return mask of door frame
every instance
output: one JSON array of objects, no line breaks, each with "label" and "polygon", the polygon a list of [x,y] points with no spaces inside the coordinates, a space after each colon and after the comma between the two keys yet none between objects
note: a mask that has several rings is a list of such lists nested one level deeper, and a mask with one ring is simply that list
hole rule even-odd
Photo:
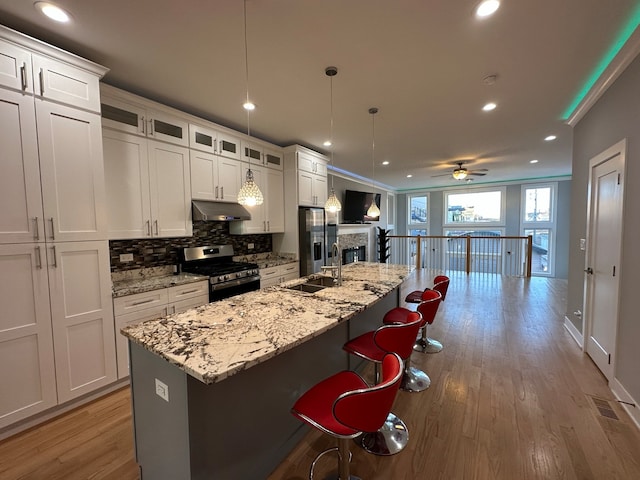
[{"label": "door frame", "polygon": [[620,181],[621,197],[620,211],[619,248],[618,268],[615,303],[616,307],[614,340],[611,355],[611,379],[603,372],[609,383],[615,378],[615,374],[620,304],[620,283],[623,269],[621,260],[622,254],[622,242],[624,231],[624,189],[626,178],[626,159],[627,143],[626,137],[589,160],[589,178],[587,188],[586,241],[583,306],[584,318],[582,351],[587,354],[587,348],[592,329],[593,321],[590,308],[593,291],[593,282],[589,281],[589,274],[586,273],[588,268],[593,264],[592,258],[594,252],[591,246],[592,232],[594,227],[592,219],[593,190],[593,173],[596,167],[606,162],[616,156],[620,157],[622,173]]}]

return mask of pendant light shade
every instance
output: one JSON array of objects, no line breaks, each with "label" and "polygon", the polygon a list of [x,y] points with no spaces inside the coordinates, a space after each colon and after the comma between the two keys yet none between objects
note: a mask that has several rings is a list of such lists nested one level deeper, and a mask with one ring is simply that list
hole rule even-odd
[{"label": "pendant light shade", "polygon": [[379,108],[373,107],[369,109],[372,119],[372,183],[373,195],[370,207],[367,211],[367,216],[371,218],[379,218],[381,212],[377,205],[375,201],[375,115],[378,111]]},{"label": "pendant light shade", "polygon": [[[331,147],[331,164],[333,167],[333,83],[333,78],[337,73],[337,67],[326,67],[325,73],[330,79],[330,138],[329,142]],[[332,177],[332,185],[330,194],[325,203],[324,209],[333,214],[339,212],[342,208],[341,204],[336,195],[333,186],[333,174]]]},{"label": "pendant light shade", "polygon": [[263,204],[264,200],[262,193],[255,182],[252,170],[249,168],[246,174],[246,179],[239,192],[237,198],[239,204],[250,207]]},{"label": "pendant light shade", "polygon": [[[245,180],[238,193],[238,203],[249,207],[262,205],[264,201],[263,194],[255,182],[253,173],[251,169],[251,157],[249,157],[249,167],[247,171]],[[244,35],[245,57],[246,89],[246,101],[243,105],[247,115],[247,134],[250,138],[250,112],[255,109],[255,105],[249,100],[249,74],[248,57],[247,34],[247,11],[246,0],[244,0]]]}]

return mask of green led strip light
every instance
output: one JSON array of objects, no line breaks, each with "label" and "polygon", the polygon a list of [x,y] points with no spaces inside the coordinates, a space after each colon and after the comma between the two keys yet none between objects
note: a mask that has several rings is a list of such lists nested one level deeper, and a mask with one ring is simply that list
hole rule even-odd
[{"label": "green led strip light", "polygon": [[567,120],[586,96],[605,70],[634,32],[640,23],[640,4],[633,10],[628,22],[621,31],[613,45],[603,58],[578,94],[563,115],[562,119]]}]

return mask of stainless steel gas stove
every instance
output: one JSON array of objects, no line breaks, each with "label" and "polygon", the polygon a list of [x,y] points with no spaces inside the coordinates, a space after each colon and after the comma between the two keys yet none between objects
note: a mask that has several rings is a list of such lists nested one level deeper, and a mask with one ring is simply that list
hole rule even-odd
[{"label": "stainless steel gas stove", "polygon": [[255,290],[260,288],[259,266],[254,263],[237,262],[233,260],[234,251],[232,245],[213,245],[205,246],[184,248],[182,252],[182,260],[181,265],[182,271],[209,276],[209,301],[214,301]]}]

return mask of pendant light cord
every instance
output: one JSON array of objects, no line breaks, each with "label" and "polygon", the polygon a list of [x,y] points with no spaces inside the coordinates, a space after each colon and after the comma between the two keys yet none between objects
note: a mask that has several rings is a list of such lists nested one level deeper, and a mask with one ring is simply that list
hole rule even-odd
[{"label": "pendant light cord", "polygon": [[[243,9],[244,17],[244,33],[245,67],[246,91],[246,104],[250,103],[249,102],[249,75],[248,52],[247,27],[247,4],[246,0],[244,0],[244,11]],[[247,109],[247,135],[250,136],[250,110]]]},{"label": "pendant light cord", "polygon": [[378,111],[378,108],[373,107],[368,110],[372,117],[372,186],[374,197],[375,199],[375,115]]}]

